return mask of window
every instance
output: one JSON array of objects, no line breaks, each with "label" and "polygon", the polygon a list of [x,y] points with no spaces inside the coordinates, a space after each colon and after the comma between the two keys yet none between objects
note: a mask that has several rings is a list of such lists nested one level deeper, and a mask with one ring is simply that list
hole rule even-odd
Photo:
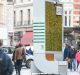
[{"label": "window", "polygon": [[65,26],[67,26],[67,16],[65,16]]},{"label": "window", "polygon": [[23,2],[23,0],[20,1]]},{"label": "window", "polygon": [[4,22],[3,21],[3,6],[4,5],[0,4],[0,23]]},{"label": "window", "polygon": [[14,0],[14,3],[16,3],[16,0]]},{"label": "window", "polygon": [[7,2],[13,2],[13,0],[7,0]]},{"label": "window", "polygon": [[67,14],[67,11],[65,11],[65,14]]},{"label": "window", "polygon": [[71,11],[69,11],[69,14],[71,14]]},{"label": "window", "polygon": [[28,24],[30,24],[30,9],[28,9]]},{"label": "window", "polygon": [[14,10],[14,27],[16,24],[16,12]]},{"label": "window", "polygon": [[24,11],[20,10],[20,20],[21,24],[20,22],[21,26],[23,23],[23,12]]},{"label": "window", "polygon": [[32,1],[30,0],[29,0],[27,1]]},{"label": "window", "polygon": [[69,26],[71,26],[71,16],[69,16]]}]

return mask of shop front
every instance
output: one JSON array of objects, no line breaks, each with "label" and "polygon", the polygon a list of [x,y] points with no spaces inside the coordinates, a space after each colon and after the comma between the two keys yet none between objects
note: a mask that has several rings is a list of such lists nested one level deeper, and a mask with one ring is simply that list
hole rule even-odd
[{"label": "shop front", "polygon": [[21,44],[24,45],[29,46],[33,45],[33,32],[31,31],[27,31],[29,32],[25,32],[25,33],[22,37],[20,41]]}]

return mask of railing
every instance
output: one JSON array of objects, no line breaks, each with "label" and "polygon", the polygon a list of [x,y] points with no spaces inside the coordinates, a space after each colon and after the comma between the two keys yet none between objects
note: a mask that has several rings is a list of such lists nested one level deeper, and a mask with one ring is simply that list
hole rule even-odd
[{"label": "railing", "polygon": [[31,20],[30,22],[26,21],[20,22],[22,21],[18,21],[17,24],[14,24],[14,27],[32,27],[33,26]]},{"label": "railing", "polygon": [[14,4],[17,5],[28,4],[32,4],[33,1],[32,0],[30,1],[26,1],[28,0],[22,2],[20,1],[21,2],[14,1]]}]

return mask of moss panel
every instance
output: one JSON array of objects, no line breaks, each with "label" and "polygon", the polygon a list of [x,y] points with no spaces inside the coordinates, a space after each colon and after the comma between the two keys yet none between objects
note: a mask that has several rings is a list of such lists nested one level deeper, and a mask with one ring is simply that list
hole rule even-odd
[{"label": "moss panel", "polygon": [[60,16],[56,15],[56,5],[55,5],[52,3],[46,1],[45,5],[46,11],[45,9],[46,16],[45,14],[46,18],[45,21],[46,19],[46,50],[49,51],[61,51],[62,49],[62,16]]}]

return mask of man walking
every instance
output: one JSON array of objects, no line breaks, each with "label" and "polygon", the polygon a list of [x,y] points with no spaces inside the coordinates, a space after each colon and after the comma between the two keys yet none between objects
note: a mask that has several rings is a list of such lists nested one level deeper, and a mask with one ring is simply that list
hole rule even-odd
[{"label": "man walking", "polygon": [[21,67],[22,67],[22,63],[23,59],[27,59],[26,58],[25,54],[24,49],[23,49],[21,44],[20,44],[16,47],[14,60],[17,71],[18,75],[20,75]]},{"label": "man walking", "polygon": [[13,65],[11,60],[8,55],[4,53],[2,46],[3,44],[1,39],[0,42],[0,75],[12,75],[13,71]]},{"label": "man walking", "polygon": [[76,62],[75,57],[77,52],[73,46],[71,46],[71,50],[69,50],[68,59],[70,59],[70,69],[72,72],[72,68],[75,72],[76,68]]}]

